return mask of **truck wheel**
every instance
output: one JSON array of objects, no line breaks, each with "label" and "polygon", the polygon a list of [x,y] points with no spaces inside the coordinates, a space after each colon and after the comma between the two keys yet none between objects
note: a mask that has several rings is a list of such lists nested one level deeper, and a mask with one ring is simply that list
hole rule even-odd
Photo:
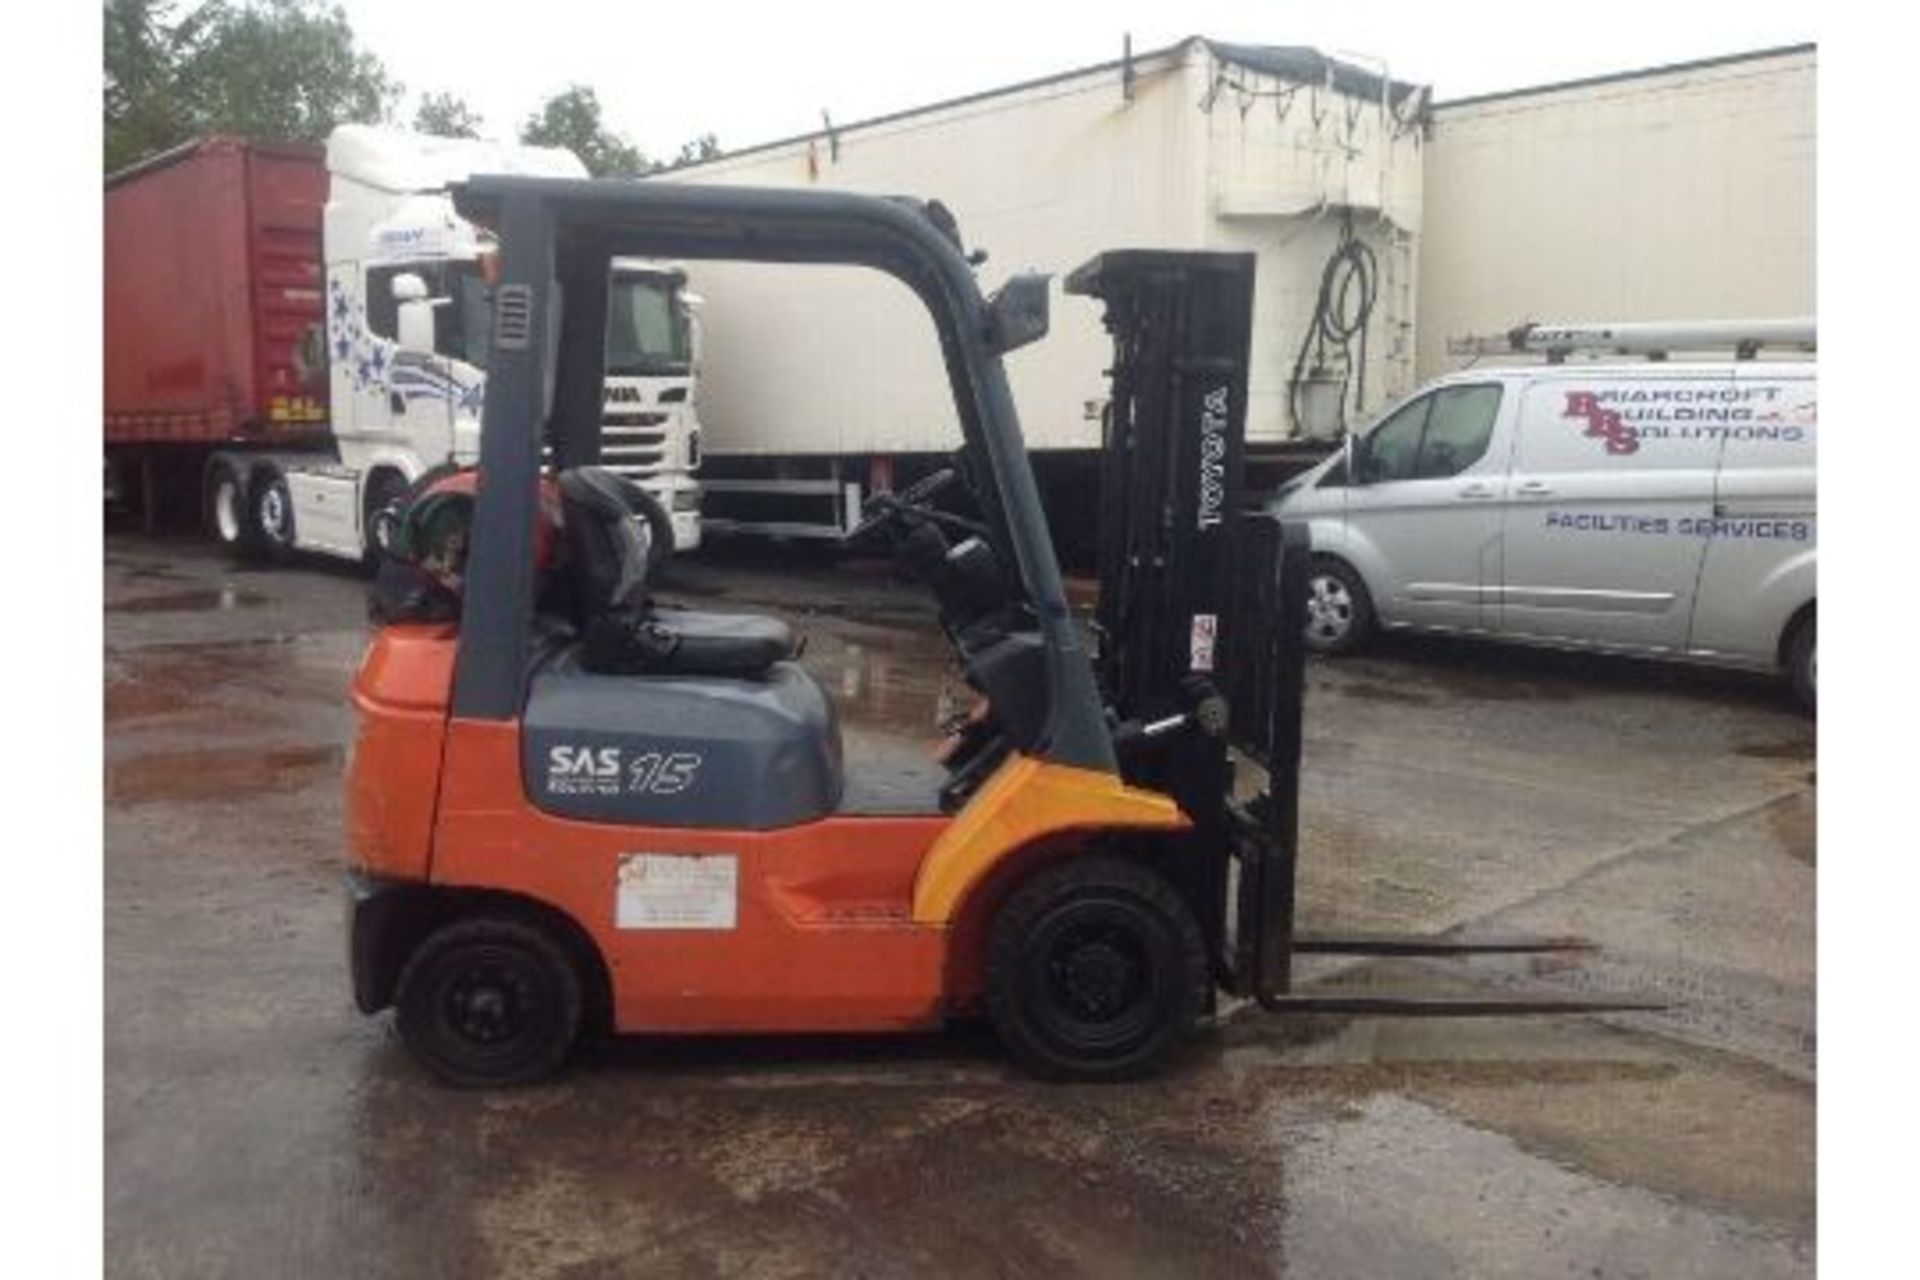
[{"label": "truck wheel", "polygon": [[1012,895],[993,921],[988,944],[987,1006],[1002,1042],[1021,1066],[1044,1078],[1098,1081],[1133,1079],[1157,1072],[1190,1036],[1208,994],[1209,968],[1200,932],[1185,904],[1162,877],[1139,864],[1103,855],[1076,856],[1041,871]]},{"label": "truck wheel", "polygon": [[375,473],[368,485],[363,502],[363,537],[365,558],[369,564],[377,564],[381,554],[387,550],[403,499],[409,491],[409,486],[401,472],[384,469]]},{"label": "truck wheel", "polygon": [[1804,708],[1810,713],[1816,712],[1816,619],[1811,615],[1795,631],[1786,648],[1786,669],[1794,691]]},{"label": "truck wheel", "polygon": [[272,560],[282,563],[291,557],[295,546],[295,521],[289,486],[284,475],[275,467],[269,465],[261,467],[261,476],[255,483],[250,506],[250,531],[257,546]]},{"label": "truck wheel", "polygon": [[206,522],[209,533],[222,547],[237,555],[251,549],[251,518],[242,478],[230,463],[220,461],[212,465],[207,474],[205,497]]},{"label": "truck wheel", "polygon": [[1312,560],[1309,575],[1305,643],[1310,651],[1328,654],[1347,653],[1359,648],[1371,637],[1375,623],[1370,595],[1357,572],[1343,562],[1329,557],[1319,557]]},{"label": "truck wheel", "polygon": [[431,1071],[455,1085],[479,1087],[525,1085],[552,1074],[565,1062],[578,1037],[583,1019],[580,977],[559,944],[540,928],[510,917],[478,917],[455,922],[428,936],[409,959],[400,976],[395,995],[398,1029],[405,1044]]}]

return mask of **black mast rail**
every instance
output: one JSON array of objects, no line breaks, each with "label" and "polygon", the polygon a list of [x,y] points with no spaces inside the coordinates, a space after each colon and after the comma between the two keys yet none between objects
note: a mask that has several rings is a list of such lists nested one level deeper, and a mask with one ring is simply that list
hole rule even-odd
[{"label": "black mast rail", "polygon": [[[1067,291],[1101,299],[1115,346],[1103,440],[1097,672],[1104,696],[1124,727],[1181,724],[1178,732],[1118,734],[1128,781],[1171,794],[1196,825],[1169,873],[1203,928],[1221,985],[1273,1012],[1340,1015],[1492,1016],[1659,1009],[1657,1001],[1525,991],[1487,993],[1295,992],[1293,962],[1300,955],[1468,957],[1583,952],[1596,946],[1581,938],[1306,934],[1295,930],[1309,544],[1305,528],[1254,509],[1244,483],[1246,410],[1255,258],[1249,254],[1124,250],[1097,256],[1067,277]],[[1266,772],[1265,787],[1244,804],[1235,801],[1233,749]]]}]

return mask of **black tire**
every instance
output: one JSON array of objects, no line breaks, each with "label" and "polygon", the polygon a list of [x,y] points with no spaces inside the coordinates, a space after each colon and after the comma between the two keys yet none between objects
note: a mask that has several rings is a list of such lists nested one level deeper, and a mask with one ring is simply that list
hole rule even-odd
[{"label": "black tire", "polygon": [[540,927],[521,920],[498,916],[465,919],[441,928],[422,942],[403,968],[395,993],[398,1029],[405,1044],[431,1071],[452,1084],[471,1087],[502,1087],[529,1084],[557,1072],[574,1048],[582,1026],[582,989],[579,975],[562,946]]},{"label": "black tire", "polygon": [[1810,614],[1795,630],[1785,649],[1785,667],[1795,695],[1808,713],[1816,713],[1816,618]]},{"label": "black tire", "polygon": [[1161,1069],[1190,1036],[1206,1001],[1211,978],[1199,927],[1177,893],[1162,877],[1140,864],[1104,855],[1082,855],[1041,870],[1014,892],[995,917],[988,940],[987,1005],[1001,1042],[1024,1069],[1043,1078],[1103,1082],[1142,1078]]},{"label": "black tire", "polygon": [[410,487],[403,474],[393,469],[383,469],[376,472],[369,482],[363,498],[363,554],[369,565],[376,565],[385,549],[384,540],[391,533],[392,519],[381,515],[392,507],[392,516],[396,518]]},{"label": "black tire", "polygon": [[295,548],[295,523],[289,485],[283,473],[270,463],[257,467],[249,504],[249,534],[258,550],[273,562],[284,562],[291,558]]},{"label": "black tire", "polygon": [[243,476],[227,461],[217,461],[208,469],[205,482],[204,503],[205,522],[208,533],[219,545],[236,556],[246,555],[254,549],[251,511]]},{"label": "black tire", "polygon": [[1310,563],[1305,644],[1310,651],[1329,655],[1353,652],[1367,643],[1374,633],[1376,622],[1370,595],[1359,574],[1344,562],[1330,557],[1314,557]]}]

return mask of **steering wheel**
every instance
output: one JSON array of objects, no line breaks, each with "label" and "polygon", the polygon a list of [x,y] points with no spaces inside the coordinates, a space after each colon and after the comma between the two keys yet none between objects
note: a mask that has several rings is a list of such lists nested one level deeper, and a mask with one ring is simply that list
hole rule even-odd
[{"label": "steering wheel", "polygon": [[926,476],[899,492],[877,492],[866,501],[861,521],[845,537],[845,541],[852,542],[867,536],[895,520],[919,511],[927,501],[953,484],[958,477],[956,470],[950,467],[940,469]]}]

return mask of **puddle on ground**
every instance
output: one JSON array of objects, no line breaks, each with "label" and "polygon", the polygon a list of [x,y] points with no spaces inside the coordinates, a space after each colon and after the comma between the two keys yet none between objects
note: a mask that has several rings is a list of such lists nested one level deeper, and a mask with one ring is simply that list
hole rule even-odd
[{"label": "puddle on ground", "polygon": [[1814,798],[1811,794],[1789,798],[1773,805],[1768,811],[1768,818],[1775,837],[1783,850],[1798,861],[1810,866],[1816,865],[1817,829],[1817,810]]},{"label": "puddle on ground", "polygon": [[1811,736],[1768,743],[1749,743],[1734,747],[1736,754],[1755,759],[1773,759],[1803,761],[1816,759],[1816,741]]},{"label": "puddle on ground", "polygon": [[1431,705],[1437,700],[1430,695],[1397,685],[1382,683],[1361,681],[1338,686],[1325,686],[1347,696],[1366,700],[1409,705]]},{"label": "puddle on ground", "polygon": [[903,746],[919,752],[938,732],[940,725],[969,706],[970,692],[952,668],[949,645],[940,634],[910,633],[867,623],[812,635],[801,661],[832,699],[843,727],[899,737]]},{"label": "puddle on ground", "polygon": [[341,772],[346,753],[339,745],[248,747],[155,752],[108,765],[106,794],[111,805],[129,806],[158,801],[228,800],[245,795],[298,790],[321,777]]},{"label": "puddle on ground", "polygon": [[110,613],[153,613],[231,611],[238,608],[259,606],[268,602],[269,597],[254,591],[226,585],[216,589],[201,589],[182,591],[153,596],[145,596],[107,604],[106,611]]}]

